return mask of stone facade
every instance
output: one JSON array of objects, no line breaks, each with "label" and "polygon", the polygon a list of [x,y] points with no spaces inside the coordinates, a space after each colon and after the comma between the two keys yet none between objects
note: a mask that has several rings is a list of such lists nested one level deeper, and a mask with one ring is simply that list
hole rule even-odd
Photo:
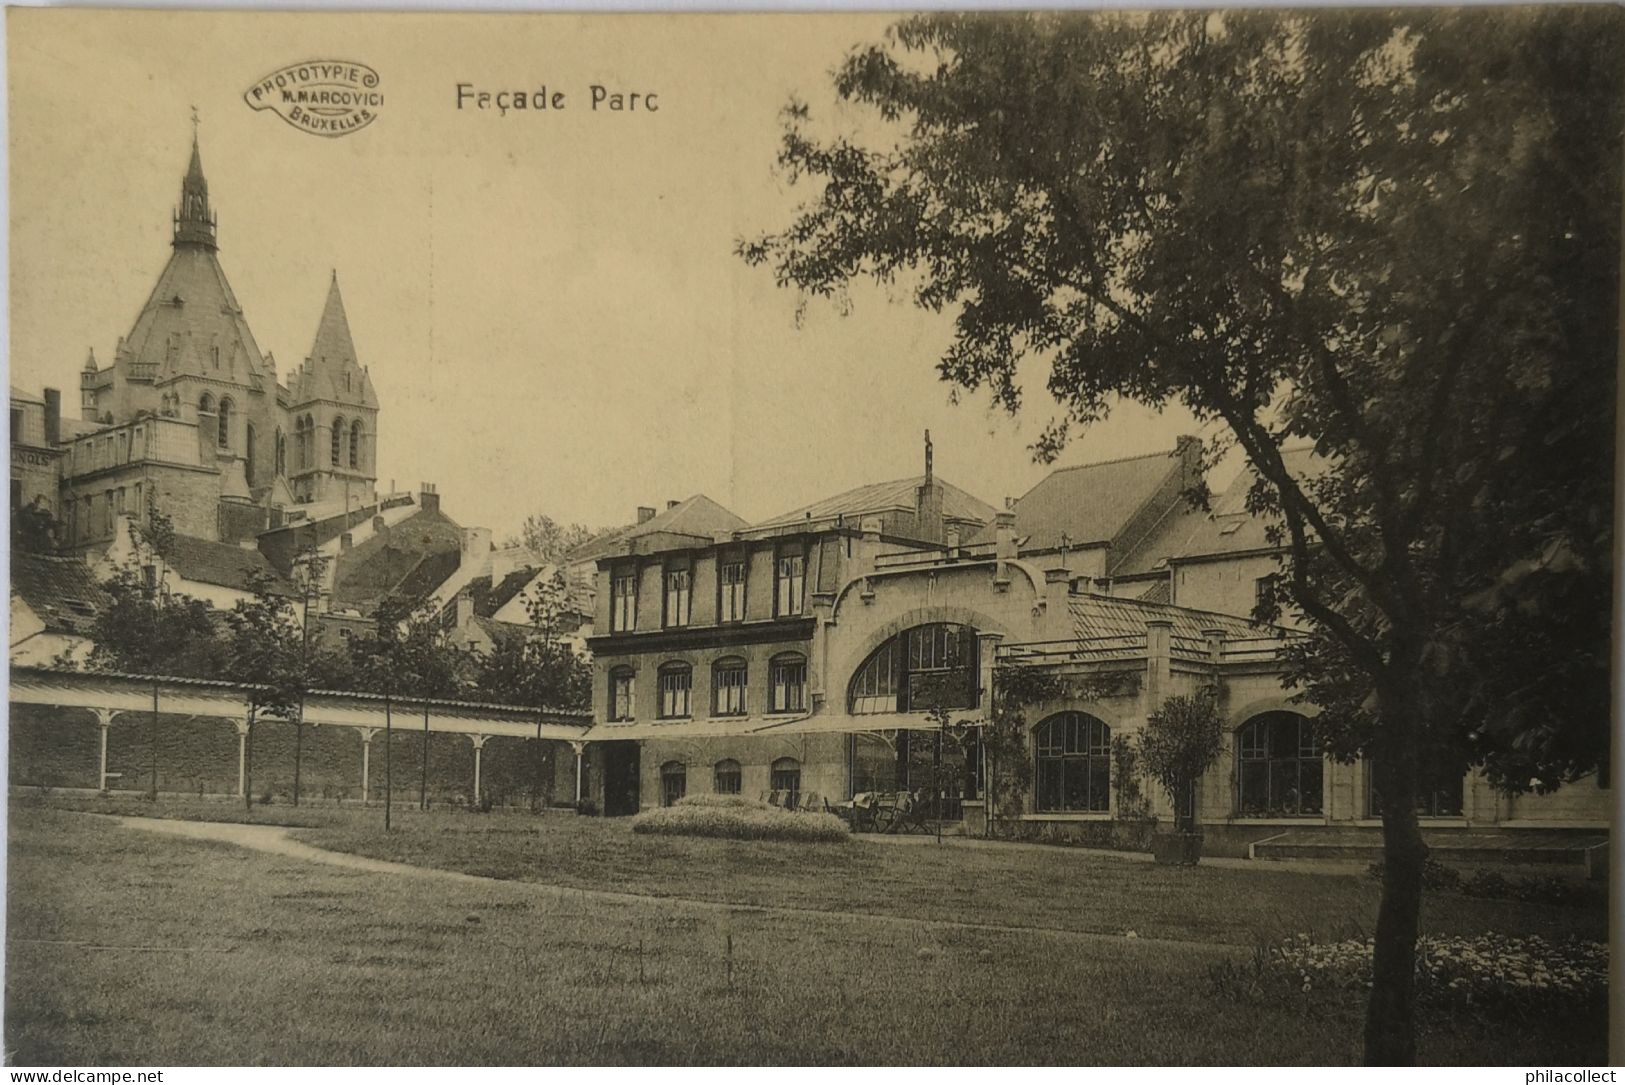
[{"label": "stone facade", "polygon": [[378,401],[367,369],[358,359],[335,273],[308,354],[282,383],[274,357],[259,347],[218,259],[217,225],[195,141],[175,214],[171,256],[128,334],[120,338],[106,367],[90,352],[80,375],[80,419],[63,426],[58,407],[56,435],[33,423],[36,401],[25,393],[12,393],[13,419],[22,411],[24,426],[13,434],[13,497],[43,495],[62,527],[64,545],[80,551],[105,547],[121,513],[141,519],[152,506],[169,516],[178,532],[209,540],[239,541],[299,513],[299,506],[334,505],[343,510],[375,503]]}]

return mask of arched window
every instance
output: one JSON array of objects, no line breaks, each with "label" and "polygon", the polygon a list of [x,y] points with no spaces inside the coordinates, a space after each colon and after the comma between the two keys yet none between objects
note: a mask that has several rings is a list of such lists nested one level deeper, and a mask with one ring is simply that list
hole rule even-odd
[{"label": "arched window", "polygon": [[1110,808],[1110,728],[1098,718],[1082,712],[1063,712],[1047,718],[1035,728],[1036,764],[1036,808],[1038,812],[1107,812]]},{"label": "arched window", "polygon": [[782,757],[772,762],[770,773],[770,787],[775,791],[783,793],[782,806],[792,808],[798,805],[801,786],[801,763],[793,757]]},{"label": "arched window", "polygon": [[213,396],[206,392],[199,399],[198,409],[200,414],[213,414],[214,410],[214,403]]},{"label": "arched window", "polygon": [[1323,758],[1316,723],[1294,712],[1276,711],[1254,716],[1237,731],[1237,812],[1242,816],[1280,817],[1285,816],[1313,816],[1323,812]]},{"label": "arched window", "polygon": [[629,721],[635,718],[634,673],[631,668],[623,667],[611,670],[608,702],[610,722],[620,722]]},{"label": "arched window", "polygon": [[729,657],[713,663],[712,684],[712,716],[741,716],[747,713],[747,663],[743,658]]},{"label": "arched window", "polygon": [[281,427],[277,427],[275,431],[274,459],[275,471],[278,476],[287,476],[287,447],[286,436]]},{"label": "arched window", "polygon": [[303,417],[303,436],[300,449],[300,466],[306,470],[312,469],[316,466],[315,441],[315,429],[313,417],[308,414]]},{"label": "arched window", "polygon": [[883,643],[855,672],[849,687],[849,711],[854,714],[924,711],[933,708],[975,708],[978,692],[976,633],[970,626],[942,623],[913,627]]},{"label": "arched window", "polygon": [[658,677],[660,694],[659,717],[666,719],[689,718],[691,714],[692,669],[687,663],[667,663],[660,668]]},{"label": "arched window", "polygon": [[256,428],[250,424],[245,427],[245,475],[248,483],[252,486],[255,480],[256,464]]},{"label": "arched window", "polygon": [[686,767],[682,762],[670,761],[661,766],[661,805],[667,807],[675,805],[677,801],[683,797],[686,791]]},{"label": "arched window", "polygon": [[806,711],[806,658],[798,653],[783,653],[772,658],[769,667],[769,710],[773,713],[785,713]]},{"label": "arched window", "polygon": [[717,762],[714,768],[714,792],[718,794],[740,794],[742,789],[742,771],[740,763],[733,759],[725,759]]},{"label": "arched window", "polygon": [[219,403],[219,410],[217,422],[217,443],[220,448],[230,448],[230,420],[234,402],[228,397],[222,397]]},{"label": "arched window", "polygon": [[361,422],[358,418],[352,422],[349,437],[349,467],[353,469],[361,469],[361,449],[363,432]]},{"label": "arched window", "polygon": [[345,420],[341,417],[336,417],[333,422],[330,437],[330,460],[332,466],[337,467],[342,465],[341,451],[346,431]]}]

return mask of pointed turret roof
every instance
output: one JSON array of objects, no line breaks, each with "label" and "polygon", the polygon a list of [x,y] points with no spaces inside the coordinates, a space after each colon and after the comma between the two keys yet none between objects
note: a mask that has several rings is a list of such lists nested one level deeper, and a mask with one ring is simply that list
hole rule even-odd
[{"label": "pointed turret roof", "polygon": [[358,362],[339,285],[334,270],[310,354],[292,382],[293,401],[328,400],[376,409],[377,403],[367,372]]},{"label": "pointed turret roof", "polygon": [[264,372],[262,355],[218,260],[199,152],[194,138],[190,163],[182,187],[182,202],[176,213],[173,252],[130,332],[119,344],[114,364],[145,366],[161,381],[184,375],[213,376],[250,383],[260,380]]},{"label": "pointed turret roof", "polygon": [[208,188],[203,172],[195,129],[189,166],[182,183],[181,199],[176,211],[173,245],[178,249],[184,246],[199,246],[212,251],[217,248],[215,233],[216,224],[209,207]]}]

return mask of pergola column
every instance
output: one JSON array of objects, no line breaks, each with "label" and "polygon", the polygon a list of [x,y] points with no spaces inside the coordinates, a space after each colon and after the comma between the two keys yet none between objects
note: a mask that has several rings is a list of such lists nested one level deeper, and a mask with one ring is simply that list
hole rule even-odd
[{"label": "pergola column", "polygon": [[249,731],[249,724],[248,719],[234,720],[239,738],[239,771],[236,795],[240,798],[244,797],[246,785],[246,744]]},{"label": "pergola column", "polygon": [[468,736],[473,746],[474,754],[474,802],[476,806],[480,804],[481,794],[481,756],[483,745],[490,736],[482,734],[470,734]]},{"label": "pergola column", "polygon": [[99,730],[98,791],[107,791],[107,761],[108,739],[109,730],[113,717],[117,714],[115,710],[100,708],[92,709],[97,719]]},{"label": "pergola column", "polygon": [[583,798],[583,758],[586,742],[578,740],[573,740],[569,742],[574,752],[576,760],[575,785],[575,800],[578,808]]},{"label": "pergola column", "polygon": [[361,778],[364,806],[370,802],[369,772],[370,768],[370,745],[373,738],[378,732],[379,728],[359,728],[362,742],[362,763]]}]

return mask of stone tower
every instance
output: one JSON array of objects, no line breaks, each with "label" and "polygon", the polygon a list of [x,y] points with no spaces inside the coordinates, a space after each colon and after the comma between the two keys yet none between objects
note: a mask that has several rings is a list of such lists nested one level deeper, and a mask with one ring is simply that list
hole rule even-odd
[{"label": "stone tower", "polygon": [[378,402],[366,367],[359,365],[335,271],[309,355],[289,379],[289,405],[294,443],[290,466],[290,482],[297,499],[304,501],[344,501],[351,505],[370,501],[375,491]]}]

